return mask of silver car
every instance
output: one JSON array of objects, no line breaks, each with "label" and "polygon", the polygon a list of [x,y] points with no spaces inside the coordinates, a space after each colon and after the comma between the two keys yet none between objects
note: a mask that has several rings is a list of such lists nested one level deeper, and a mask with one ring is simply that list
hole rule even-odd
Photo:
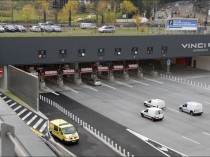
[{"label": "silver car", "polygon": [[99,79],[95,78],[91,78],[90,80],[89,78],[88,84],[95,86],[101,86],[101,81]]},{"label": "silver car", "polygon": [[5,30],[0,24],[0,32],[5,32]]},{"label": "silver car", "polygon": [[34,26],[30,27],[30,32],[41,32],[41,30],[40,26]]},{"label": "silver car", "polygon": [[114,33],[115,31],[115,26],[110,25],[108,26],[103,26],[98,29],[99,32],[102,33]]},{"label": "silver car", "polygon": [[53,26],[49,26],[52,28],[52,32],[61,32],[62,31],[61,27],[55,25],[51,25]]}]

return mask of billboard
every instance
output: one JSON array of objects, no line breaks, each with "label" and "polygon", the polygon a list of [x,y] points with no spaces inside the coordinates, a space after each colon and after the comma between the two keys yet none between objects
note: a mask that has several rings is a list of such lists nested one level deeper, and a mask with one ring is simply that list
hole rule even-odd
[{"label": "billboard", "polygon": [[198,24],[198,20],[196,19],[167,19],[165,22],[165,29],[168,30],[197,30]]}]

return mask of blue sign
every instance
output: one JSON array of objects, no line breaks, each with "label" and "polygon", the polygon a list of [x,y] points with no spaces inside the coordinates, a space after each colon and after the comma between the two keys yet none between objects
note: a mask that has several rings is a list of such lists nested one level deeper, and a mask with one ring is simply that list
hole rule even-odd
[{"label": "blue sign", "polygon": [[196,19],[167,19],[165,22],[165,26],[166,30],[197,30],[198,24],[198,20]]},{"label": "blue sign", "polygon": [[170,65],[171,64],[171,60],[169,59],[167,59],[167,65]]}]

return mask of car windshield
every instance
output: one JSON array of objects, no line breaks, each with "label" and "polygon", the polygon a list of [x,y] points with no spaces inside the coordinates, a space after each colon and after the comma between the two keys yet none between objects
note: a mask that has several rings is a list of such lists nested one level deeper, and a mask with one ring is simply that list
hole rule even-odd
[{"label": "car windshield", "polygon": [[155,112],[156,115],[163,114],[163,111],[161,110],[159,110]]},{"label": "car windshield", "polygon": [[71,134],[75,132],[76,132],[76,130],[74,126],[72,126],[68,127],[62,128],[64,134]]},{"label": "car windshield", "polygon": [[9,28],[14,28],[14,26],[10,25],[6,26]]}]

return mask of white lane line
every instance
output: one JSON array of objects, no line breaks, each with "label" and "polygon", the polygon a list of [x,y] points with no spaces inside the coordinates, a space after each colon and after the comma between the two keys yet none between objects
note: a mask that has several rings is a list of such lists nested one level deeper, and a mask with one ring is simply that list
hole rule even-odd
[{"label": "white lane line", "polygon": [[13,110],[14,111],[15,111],[21,108],[23,106],[20,105]]},{"label": "white lane line", "polygon": [[134,87],[132,86],[119,81],[116,81],[116,83],[130,87]]},{"label": "white lane line", "polygon": [[133,80],[133,82],[145,85],[149,85],[150,84],[143,83],[143,82],[131,79],[132,82]]},{"label": "white lane line", "polygon": [[170,108],[166,108],[168,109],[175,112],[179,113],[181,112],[174,109]]},{"label": "white lane line", "polygon": [[98,91],[98,90],[89,86],[85,85],[84,87],[90,89],[94,91]]},{"label": "white lane line", "polygon": [[24,120],[33,113],[31,112],[30,112],[21,119]]},{"label": "white lane line", "polygon": [[14,102],[14,103],[8,106],[12,107],[18,103]]},{"label": "white lane line", "polygon": [[203,132],[204,134],[209,135],[210,135],[210,133]]},{"label": "white lane line", "polygon": [[70,90],[78,94],[79,92],[65,85],[62,87],[66,89],[66,90]]},{"label": "white lane line", "polygon": [[38,126],[39,125],[40,125],[43,120],[41,117],[38,121],[33,127],[35,130]]},{"label": "white lane line", "polygon": [[35,115],[25,124],[30,125],[31,123],[32,122],[36,119],[37,115]]},{"label": "white lane line", "polygon": [[12,101],[11,98],[10,100],[6,101],[6,103],[8,103]]},{"label": "white lane line", "polygon": [[5,95],[4,97],[2,97],[3,100],[7,98]]},{"label": "white lane line", "polygon": [[42,133],[43,131],[47,126],[47,122],[46,121],[39,131],[40,132]]},{"label": "white lane line", "polygon": [[147,78],[144,77],[144,79],[155,82],[160,84],[164,84],[164,83],[153,79]]},{"label": "white lane line", "polygon": [[60,95],[48,87],[46,87],[45,90],[46,90],[58,96]]},{"label": "white lane line", "polygon": [[112,89],[116,89],[116,88],[111,86],[104,83],[102,83],[102,85],[108,87]]},{"label": "white lane line", "polygon": [[201,144],[197,142],[184,136],[181,136],[184,138],[188,140],[197,144]]},{"label": "white lane line", "polygon": [[206,102],[204,103],[210,104],[210,102]]},{"label": "white lane line", "polygon": [[19,116],[24,113],[27,109],[25,107],[22,111],[17,114]]}]

